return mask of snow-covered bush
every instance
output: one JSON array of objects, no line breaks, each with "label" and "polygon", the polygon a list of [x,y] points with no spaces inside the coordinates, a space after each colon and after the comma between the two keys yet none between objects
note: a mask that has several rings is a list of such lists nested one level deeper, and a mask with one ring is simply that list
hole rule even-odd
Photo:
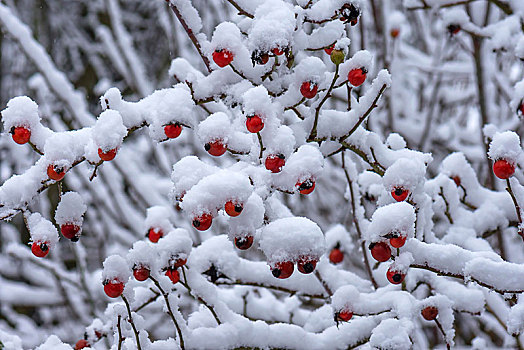
[{"label": "snow-covered bush", "polygon": [[474,348],[524,348],[524,257],[522,120],[524,112],[524,6],[520,1],[324,0],[271,0],[59,1],[48,4],[50,30],[32,19],[39,13],[27,1],[0,3],[1,67],[8,67],[0,89],[2,124],[0,175],[0,349],[268,349],[345,349],[349,348],[404,349],[460,346]]}]

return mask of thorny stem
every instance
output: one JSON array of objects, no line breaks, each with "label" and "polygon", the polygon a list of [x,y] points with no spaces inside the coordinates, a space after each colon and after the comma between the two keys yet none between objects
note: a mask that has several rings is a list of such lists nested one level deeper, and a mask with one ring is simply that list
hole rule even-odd
[{"label": "thorny stem", "polygon": [[374,278],[371,270],[366,252],[365,242],[362,238],[362,234],[359,222],[357,217],[355,199],[355,195],[351,179],[345,165],[345,153],[346,152],[342,151],[342,167],[350,190],[351,204],[353,220],[358,236],[358,238],[361,244],[361,248],[364,260],[364,264],[369,277],[375,289],[377,289],[378,285]]},{"label": "thorny stem", "polygon": [[336,66],[334,75],[330,86],[326,92],[323,98],[320,102],[316,109],[315,113],[315,117],[312,129],[308,139],[309,140],[316,138],[317,134],[317,128],[320,111],[322,106],[330,95],[335,83],[339,76],[338,74],[339,70],[339,64],[336,65]]},{"label": "thorny stem", "polygon": [[177,7],[168,0],[167,0],[169,6],[172,10],[180,22],[182,26],[188,35],[193,44],[197,50],[203,61],[209,73],[213,72],[212,71],[209,60],[208,59],[202,52],[200,44],[197,39],[193,32],[189,27],[184,19],[181,14]]},{"label": "thorny stem", "polygon": [[122,346],[123,339],[124,339],[122,335],[121,328],[121,315],[118,315],[117,325],[118,333],[118,350],[121,350]]},{"label": "thorny stem", "polygon": [[513,202],[516,209],[517,217],[520,225],[521,223],[522,225],[521,209],[518,203],[511,186],[510,179],[506,179],[507,186],[506,191],[508,191],[511,197]]},{"label": "thorny stem", "polygon": [[438,320],[436,319],[434,320],[438,328],[442,334],[446,343],[446,346],[448,350],[450,349],[450,345],[447,340],[445,332],[442,326]]},{"label": "thorny stem", "polygon": [[319,281],[322,285],[325,290],[330,297],[333,296],[333,292],[332,291],[326,282],[321,276],[318,270],[315,270],[314,274]]},{"label": "thorny stem", "polygon": [[130,306],[128,301],[123,294],[121,297],[123,300],[126,306],[129,317],[129,319],[128,320],[132,327],[133,331],[135,335],[137,346],[138,350],[142,350],[139,338],[139,334],[138,330],[137,330],[133,320],[131,311]]},{"label": "thorny stem", "polygon": [[174,324],[179,335],[180,341],[180,345],[181,349],[185,349],[183,337],[182,332],[173,314],[169,300],[169,296],[160,285],[160,284],[154,277],[150,276],[149,277],[160,291],[161,293],[164,298],[168,311],[168,313]]}]

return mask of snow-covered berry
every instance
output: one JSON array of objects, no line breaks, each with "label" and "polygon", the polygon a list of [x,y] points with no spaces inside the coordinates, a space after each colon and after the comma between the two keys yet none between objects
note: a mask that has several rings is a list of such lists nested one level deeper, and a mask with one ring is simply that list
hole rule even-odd
[{"label": "snow-covered berry", "polygon": [[337,312],[335,316],[336,320],[338,321],[347,322],[353,317],[353,313],[351,311],[347,310],[342,310],[338,312]]},{"label": "snow-covered berry", "polygon": [[283,54],[284,52],[284,50],[279,47],[276,47],[271,50],[271,51],[274,55],[279,56]]},{"label": "snow-covered berry", "polygon": [[350,84],[356,87],[357,87],[363,84],[366,79],[367,70],[364,68],[358,68],[350,71],[349,70],[348,76],[348,80]]},{"label": "snow-covered berry", "polygon": [[89,342],[87,340],[83,339],[82,339],[78,341],[77,342],[75,345],[74,350],[80,350],[85,348],[89,348],[90,346]]},{"label": "snow-covered berry", "polygon": [[392,28],[390,31],[390,36],[394,39],[395,39],[399,36],[400,32],[400,29],[398,28]]},{"label": "snow-covered berry", "polygon": [[115,148],[104,152],[101,148],[98,148],[98,154],[101,160],[106,161],[110,161],[114,159],[116,155],[117,151],[117,149]]},{"label": "snow-covered berry", "polygon": [[264,127],[264,123],[260,117],[260,116],[256,115],[251,115],[247,117],[246,122],[246,127],[249,132],[253,133],[257,133],[261,131]]},{"label": "snow-covered berry", "polygon": [[456,35],[461,30],[461,26],[458,24],[451,24],[447,26],[448,33],[451,35]]},{"label": "snow-covered berry", "polygon": [[249,249],[252,245],[254,240],[254,237],[250,235],[243,237],[235,237],[234,242],[235,246],[239,249],[241,250],[245,250]]},{"label": "snow-covered berry", "polygon": [[184,266],[187,262],[187,258],[181,258],[177,259],[174,263],[174,267],[177,268]]},{"label": "snow-covered berry", "polygon": [[65,175],[66,171],[66,169],[62,166],[50,164],[47,169],[47,174],[50,179],[55,181],[59,181],[63,179]]},{"label": "snow-covered berry", "polygon": [[318,85],[315,83],[310,81],[306,81],[301,84],[300,91],[303,96],[308,99],[310,99],[316,96],[318,89]]},{"label": "snow-covered berry", "polygon": [[30,141],[31,133],[31,132],[28,128],[24,127],[13,127],[11,130],[12,137],[15,143],[22,145]]},{"label": "snow-covered berry", "polygon": [[282,168],[285,164],[285,157],[282,153],[277,155],[269,155],[265,160],[265,165],[266,169],[271,171],[273,173],[279,173],[282,169]]},{"label": "snow-covered berry", "polygon": [[193,217],[192,223],[195,228],[200,231],[204,231],[210,228],[212,224],[213,216],[209,213],[202,213],[202,214],[194,218]]},{"label": "snow-covered berry", "polygon": [[371,254],[375,260],[379,261],[380,262],[384,262],[390,259],[391,255],[391,248],[384,242],[380,242],[376,243],[372,243],[370,246]]},{"label": "snow-covered berry", "polygon": [[73,241],[77,241],[78,237],[77,236],[80,230],[80,227],[74,224],[65,224],[60,226],[60,228],[61,232],[64,237]]},{"label": "snow-covered berry", "polygon": [[398,202],[400,202],[405,201],[409,194],[409,191],[401,187],[397,187],[392,190],[391,192],[391,196]]},{"label": "snow-covered berry", "polygon": [[282,262],[277,262],[272,268],[271,266],[271,271],[274,277],[281,279],[285,279],[290,277],[292,274],[294,270],[294,266],[293,262],[289,261],[286,261]]},{"label": "snow-covered berry", "polygon": [[297,182],[295,185],[295,186],[299,191],[301,194],[305,194],[306,195],[312,193],[315,188],[315,181],[312,180],[312,179],[308,179],[302,182]]},{"label": "snow-covered berry", "polygon": [[152,243],[156,243],[160,240],[159,239],[163,237],[164,233],[162,229],[158,228],[150,228],[147,234],[147,236]]},{"label": "snow-covered berry", "polygon": [[390,267],[387,272],[386,275],[389,282],[393,284],[398,284],[402,283],[405,277],[405,274]]},{"label": "snow-covered berry", "polygon": [[167,138],[172,139],[176,138],[181,135],[182,130],[182,126],[178,123],[171,123],[164,126],[164,132]]},{"label": "snow-covered berry", "polygon": [[229,200],[231,201],[226,202],[224,207],[225,211],[229,216],[234,217],[235,217],[241,214],[243,210],[243,205],[240,203],[233,200]]},{"label": "snow-covered berry", "polygon": [[112,280],[108,280],[104,282],[104,291],[106,295],[112,298],[116,298],[122,295],[124,288],[124,283],[116,279]]},{"label": "snow-covered berry", "polygon": [[139,265],[136,265],[138,266],[133,267],[133,274],[134,278],[138,281],[144,281],[148,279],[150,275],[150,269],[147,267]]},{"label": "snow-covered berry", "polygon": [[421,310],[421,314],[425,320],[430,321],[435,320],[438,315],[438,308],[434,306],[428,306]]},{"label": "snow-covered berry", "polygon": [[297,261],[297,265],[298,271],[304,274],[308,274],[313,272],[316,268],[317,260],[309,257],[302,257]]},{"label": "snow-covered berry", "polygon": [[234,57],[233,53],[225,49],[218,49],[213,52],[212,56],[214,61],[218,66],[222,68],[228,65],[233,61]]},{"label": "snow-covered berry", "polygon": [[498,159],[493,165],[493,169],[494,173],[498,178],[503,179],[507,179],[513,175],[515,171],[515,166],[506,160],[504,159]]},{"label": "snow-covered berry", "polygon": [[402,235],[397,236],[399,237],[394,237],[390,238],[390,243],[392,247],[397,248],[401,248],[405,244],[407,237],[408,236]]},{"label": "snow-covered berry", "polygon": [[217,156],[217,157],[222,155],[226,152],[227,148],[227,147],[223,142],[222,140],[216,140],[207,143],[204,145],[204,149],[211,155],[213,156]]},{"label": "snow-covered berry", "polygon": [[32,243],[31,249],[32,253],[37,257],[41,257],[42,258],[46,256],[49,252],[49,243],[47,242],[43,242],[37,241]]},{"label": "snow-covered berry", "polygon": [[178,283],[180,279],[180,275],[179,271],[175,268],[168,268],[165,273],[165,274],[171,281],[174,284]]}]

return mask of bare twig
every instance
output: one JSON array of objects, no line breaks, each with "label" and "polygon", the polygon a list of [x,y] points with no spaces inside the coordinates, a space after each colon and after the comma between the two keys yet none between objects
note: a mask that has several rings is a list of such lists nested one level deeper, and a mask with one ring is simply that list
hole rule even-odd
[{"label": "bare twig", "polygon": [[120,295],[123,300],[126,306],[129,317],[128,320],[132,327],[133,331],[135,335],[137,346],[138,350],[142,350],[141,343],[140,345],[139,333],[134,323],[132,316],[132,314],[128,300],[126,299],[124,295]]}]

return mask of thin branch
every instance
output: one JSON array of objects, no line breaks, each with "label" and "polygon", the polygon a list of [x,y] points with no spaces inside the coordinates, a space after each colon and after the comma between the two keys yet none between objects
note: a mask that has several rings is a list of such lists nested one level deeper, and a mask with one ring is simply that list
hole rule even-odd
[{"label": "thin branch", "polygon": [[117,325],[118,333],[118,350],[121,350],[122,347],[122,343],[124,339],[122,335],[121,326],[121,315],[118,315]]},{"label": "thin branch", "polygon": [[330,297],[333,296],[333,292],[332,291],[325,280],[322,278],[318,270],[315,270],[314,274],[319,281],[322,285],[325,290]]},{"label": "thin branch", "polygon": [[128,320],[132,327],[133,331],[135,335],[137,346],[138,350],[142,350],[141,344],[140,343],[139,334],[138,330],[137,330],[132,317],[132,314],[128,300],[126,299],[124,295],[120,295],[123,300],[126,306],[129,317],[129,319]]},{"label": "thin branch", "polygon": [[243,9],[233,0],[227,0],[230,4],[234,6],[239,12],[238,13],[239,15],[243,15],[249,18],[253,19],[254,17],[254,16]]},{"label": "thin branch", "polygon": [[322,106],[330,95],[332,90],[333,90],[335,83],[339,76],[338,74],[339,70],[339,64],[336,65],[336,66],[334,75],[331,83],[323,98],[320,102],[315,111],[315,117],[312,129],[308,139],[309,140],[316,138],[317,134],[317,128],[320,111]]},{"label": "thin branch", "polygon": [[451,348],[450,345],[447,340],[445,332],[442,326],[438,320],[436,319],[434,319],[435,322],[438,328],[442,334],[446,343],[446,346],[448,350]]}]

